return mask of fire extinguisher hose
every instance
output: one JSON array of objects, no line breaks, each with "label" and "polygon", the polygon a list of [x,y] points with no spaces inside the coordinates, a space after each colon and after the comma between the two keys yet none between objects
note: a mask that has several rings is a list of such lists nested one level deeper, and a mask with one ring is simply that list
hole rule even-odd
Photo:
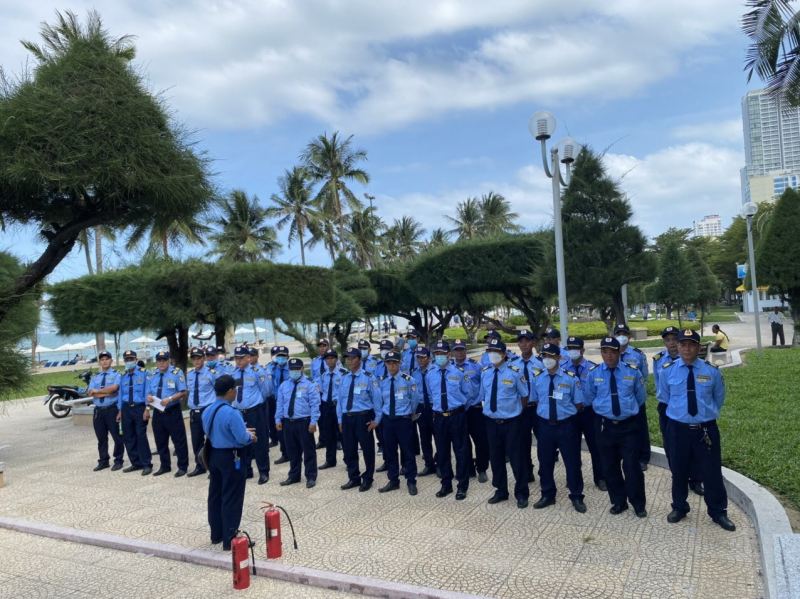
[{"label": "fire extinguisher hose", "polygon": [[285,514],[291,530],[293,538],[293,545],[295,550],[298,550],[298,547],[295,533],[291,519],[287,511],[281,506],[273,504],[266,502],[262,507],[262,509],[273,507],[281,510]]},{"label": "fire extinguisher hose", "polygon": [[248,545],[250,550],[251,556],[252,572],[254,576],[257,575],[255,561],[254,556],[254,552],[255,542],[253,542],[248,532],[241,530],[237,530],[237,534],[240,533],[244,534],[248,540]]}]

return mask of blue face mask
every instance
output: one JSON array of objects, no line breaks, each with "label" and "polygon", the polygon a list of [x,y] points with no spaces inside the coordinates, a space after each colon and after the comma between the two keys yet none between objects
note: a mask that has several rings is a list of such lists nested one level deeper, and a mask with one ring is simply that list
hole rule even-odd
[{"label": "blue face mask", "polygon": [[302,375],[302,371],[298,370],[290,370],[289,372],[289,376],[291,380],[298,380],[300,379]]},{"label": "blue face mask", "polygon": [[449,360],[447,355],[445,354],[437,354],[434,359],[437,366],[442,367],[443,367],[447,364]]},{"label": "blue face mask", "polygon": [[361,351],[361,356],[362,360],[366,360],[369,355],[369,350],[363,349]]},{"label": "blue face mask", "polygon": [[417,340],[415,339],[409,339],[407,342],[408,347],[413,350],[414,349],[416,348],[417,344]]},{"label": "blue face mask", "polygon": [[281,366],[285,365],[288,361],[288,358],[285,356],[276,356],[275,359],[275,363]]},{"label": "blue face mask", "polygon": [[209,368],[215,368],[217,365],[217,360],[206,360],[206,363]]},{"label": "blue face mask", "polygon": [[136,361],[126,361],[124,364],[125,369],[128,370],[133,370],[136,366],[137,365]]}]

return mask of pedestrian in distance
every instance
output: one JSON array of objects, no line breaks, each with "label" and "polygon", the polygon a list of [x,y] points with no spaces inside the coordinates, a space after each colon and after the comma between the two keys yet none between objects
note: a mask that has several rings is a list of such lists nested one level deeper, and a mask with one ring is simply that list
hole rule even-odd
[{"label": "pedestrian in distance", "polygon": [[778,338],[780,339],[780,344],[781,346],[785,345],[784,326],[784,317],[779,307],[775,306],[772,313],[769,314],[768,319],[771,327],[772,337],[772,345],[776,347]]}]

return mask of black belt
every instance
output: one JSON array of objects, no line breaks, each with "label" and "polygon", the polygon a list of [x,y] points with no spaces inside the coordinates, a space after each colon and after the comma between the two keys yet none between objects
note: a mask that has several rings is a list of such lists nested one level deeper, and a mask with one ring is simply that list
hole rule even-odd
[{"label": "black belt", "polygon": [[247,409],[237,408],[242,414],[246,414],[254,411],[261,408],[260,407],[261,403],[257,405]]},{"label": "black belt", "polygon": [[126,405],[131,408],[136,407],[134,406],[140,405],[144,407],[147,405],[143,402],[139,403],[140,402],[126,402],[125,406]]},{"label": "black belt", "polygon": [[604,417],[601,417],[602,423],[607,424],[618,425],[635,421],[637,416],[633,416],[628,418],[620,420],[615,420]]},{"label": "black belt", "polygon": [[444,417],[448,417],[454,415],[464,412],[464,407],[462,406],[458,406],[460,407],[444,412],[437,412],[435,413],[439,414]]},{"label": "black belt", "polygon": [[285,420],[291,422],[310,420],[310,416],[305,416],[307,417],[293,418],[284,418],[281,420]]},{"label": "black belt", "polygon": [[574,415],[563,419],[552,421],[551,422],[549,418],[544,418],[540,416],[538,417],[540,421],[541,422],[552,426],[556,426],[561,423],[566,422],[574,417]]},{"label": "black belt", "polygon": [[711,425],[716,425],[716,420],[712,420],[699,423],[684,423],[676,420],[672,420],[672,422],[683,427],[687,428],[691,430],[697,430],[705,428]]},{"label": "black belt", "polygon": [[489,417],[494,423],[499,424],[504,424],[509,423],[515,420],[518,416],[517,416],[510,418],[498,419]]},{"label": "black belt", "polygon": [[534,408],[534,410],[537,406],[537,403],[535,402],[528,402],[525,407],[528,408]]},{"label": "black belt", "polygon": [[116,403],[111,405],[105,406],[94,406],[96,410],[107,410],[112,408],[117,409],[117,407]]},{"label": "black belt", "polygon": [[391,420],[407,419],[411,419],[412,418],[412,414],[404,415],[397,415],[393,416],[384,414],[383,418]]},{"label": "black belt", "polygon": [[197,408],[193,408],[191,409],[191,413],[202,413],[205,409],[208,406],[202,406],[204,407]]},{"label": "black belt", "polygon": [[363,410],[365,411],[353,412],[344,412],[343,416],[352,416],[350,417],[369,415],[374,415],[374,414],[373,410]]}]

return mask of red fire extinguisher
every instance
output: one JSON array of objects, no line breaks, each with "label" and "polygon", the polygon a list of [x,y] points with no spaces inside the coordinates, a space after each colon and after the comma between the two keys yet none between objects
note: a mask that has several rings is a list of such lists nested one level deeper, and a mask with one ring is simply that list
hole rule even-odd
[{"label": "red fire extinguisher", "polygon": [[[252,566],[253,575],[256,575],[256,570],[253,549],[255,545],[246,531],[237,531],[237,535],[231,540],[231,547],[233,578],[233,587],[237,590],[241,590],[249,588],[250,584],[250,566]],[[242,533],[243,537],[238,533]]]},{"label": "red fire extinguisher", "polygon": [[265,511],[265,526],[267,559],[276,559],[282,557],[282,543],[281,534],[280,511],[283,511],[287,518],[292,532],[294,550],[298,549],[296,538],[292,523],[288,514],[284,508],[270,503],[265,503],[262,507]]}]

